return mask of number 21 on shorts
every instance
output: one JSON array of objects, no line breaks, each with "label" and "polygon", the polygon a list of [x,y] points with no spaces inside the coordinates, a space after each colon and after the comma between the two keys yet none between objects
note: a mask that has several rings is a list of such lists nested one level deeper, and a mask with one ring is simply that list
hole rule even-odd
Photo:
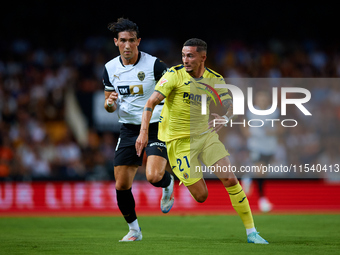
[{"label": "number 21 on shorts", "polygon": [[181,172],[184,171],[184,168],[181,167],[183,167],[182,164],[182,160],[184,165],[185,163],[189,169],[190,167],[189,161],[186,155],[185,157],[184,155],[183,159],[177,158],[177,164],[180,172],[181,170]]}]

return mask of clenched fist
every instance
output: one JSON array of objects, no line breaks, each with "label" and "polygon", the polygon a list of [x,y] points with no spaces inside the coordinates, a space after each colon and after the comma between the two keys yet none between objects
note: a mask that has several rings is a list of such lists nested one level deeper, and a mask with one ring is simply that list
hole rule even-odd
[{"label": "clenched fist", "polygon": [[105,91],[105,101],[104,105],[105,109],[109,112],[112,112],[116,110],[117,106],[118,93],[117,92],[113,92]]}]

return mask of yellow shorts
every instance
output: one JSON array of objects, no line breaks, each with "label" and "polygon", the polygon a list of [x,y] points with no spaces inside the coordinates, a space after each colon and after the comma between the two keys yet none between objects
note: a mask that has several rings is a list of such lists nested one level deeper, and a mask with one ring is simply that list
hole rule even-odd
[{"label": "yellow shorts", "polygon": [[183,138],[174,140],[166,143],[168,156],[169,161],[173,171],[179,179],[185,186],[189,186],[197,182],[203,177],[203,173],[199,170],[201,166],[201,162],[207,166],[211,166],[221,159],[225,157],[230,155],[226,149],[223,143],[219,139],[219,135],[215,132],[209,132],[204,134],[188,138]]}]

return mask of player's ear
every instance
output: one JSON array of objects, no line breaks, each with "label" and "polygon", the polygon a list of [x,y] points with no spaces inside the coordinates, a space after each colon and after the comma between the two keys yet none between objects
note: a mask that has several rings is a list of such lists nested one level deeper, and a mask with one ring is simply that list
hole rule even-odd
[{"label": "player's ear", "polygon": [[116,38],[114,38],[114,43],[117,47],[118,45],[118,39]]},{"label": "player's ear", "polygon": [[137,46],[139,46],[141,39],[142,38],[138,38],[137,41]]},{"label": "player's ear", "polygon": [[201,58],[202,62],[206,62],[205,61],[207,57],[205,52],[204,51],[201,55]]}]

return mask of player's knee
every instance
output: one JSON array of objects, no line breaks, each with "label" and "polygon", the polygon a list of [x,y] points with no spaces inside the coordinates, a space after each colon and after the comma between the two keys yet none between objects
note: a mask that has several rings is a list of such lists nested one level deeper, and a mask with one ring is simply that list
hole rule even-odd
[{"label": "player's knee", "polygon": [[236,185],[238,183],[238,179],[236,177],[234,178],[228,178],[220,179],[225,187],[230,187]]},{"label": "player's knee", "polygon": [[115,188],[118,190],[127,190],[131,188],[131,185],[127,183],[121,182],[116,181]]},{"label": "player's knee", "polygon": [[162,178],[162,176],[158,174],[149,174],[145,177],[147,177],[147,181],[151,183],[151,184],[159,182]]},{"label": "player's knee", "polygon": [[201,193],[197,195],[194,197],[197,202],[201,203],[205,202],[208,196],[208,192],[203,192],[205,193]]}]

